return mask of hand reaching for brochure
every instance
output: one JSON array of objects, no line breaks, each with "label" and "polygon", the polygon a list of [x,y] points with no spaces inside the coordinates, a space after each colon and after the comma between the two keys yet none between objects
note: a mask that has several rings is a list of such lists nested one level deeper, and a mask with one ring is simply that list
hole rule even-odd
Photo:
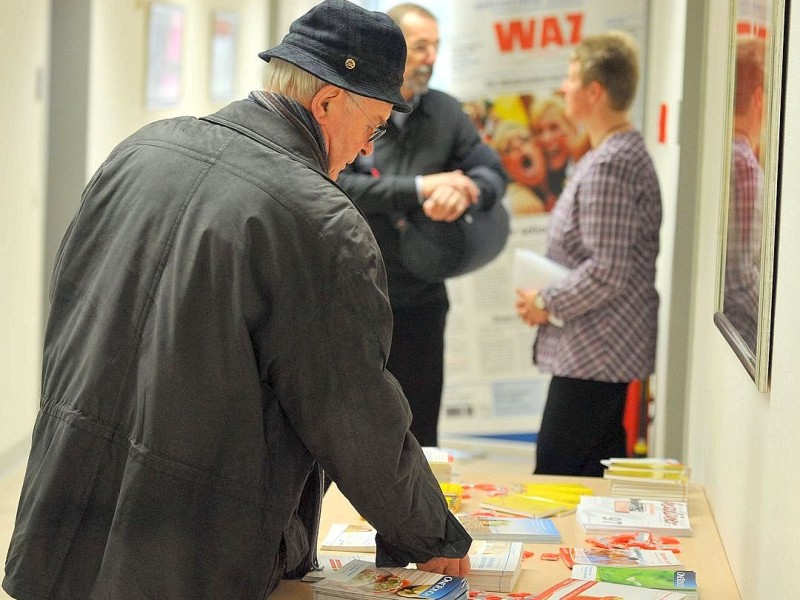
[{"label": "hand reaching for brochure", "polygon": [[424,571],[431,572],[440,573],[444,575],[465,576],[470,572],[471,566],[469,556],[461,558],[453,558],[435,557],[423,563],[416,563],[417,569]]}]

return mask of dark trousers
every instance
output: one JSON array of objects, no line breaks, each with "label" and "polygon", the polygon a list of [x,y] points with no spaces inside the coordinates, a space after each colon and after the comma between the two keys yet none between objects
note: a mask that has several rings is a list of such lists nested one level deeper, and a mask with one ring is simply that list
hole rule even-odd
[{"label": "dark trousers", "polygon": [[398,379],[409,402],[413,416],[411,431],[422,446],[438,446],[438,421],[442,394],[444,371],[444,331],[449,304],[446,300],[409,308],[393,309],[394,326],[392,344],[387,366],[389,371]]},{"label": "dark trousers", "polygon": [[605,469],[599,460],[613,457],[623,457],[627,455],[626,436],[623,424],[623,414],[626,401],[628,384],[591,381],[554,376],[550,384],[536,446],[535,474],[550,474],[601,477]]}]

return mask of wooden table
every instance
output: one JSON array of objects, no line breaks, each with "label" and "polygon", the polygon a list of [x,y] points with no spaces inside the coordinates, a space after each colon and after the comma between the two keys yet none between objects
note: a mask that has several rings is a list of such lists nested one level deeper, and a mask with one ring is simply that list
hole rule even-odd
[{"label": "wooden table", "polygon": [[[681,559],[687,570],[694,570],[697,574],[699,599],[712,600],[741,600],[702,486],[691,485],[688,501],[689,514],[694,536],[681,538]],[[605,495],[609,485],[604,479],[546,476],[534,476],[520,469],[520,465],[480,459],[456,463],[457,479],[462,484],[489,483],[501,485],[529,482],[578,482],[592,488],[597,495]],[[557,552],[559,545],[549,544],[526,544],[524,549],[534,551],[534,556],[523,561],[523,570],[515,586],[515,591],[540,592],[569,576],[569,569],[561,562],[544,561],[539,558],[543,552]],[[320,532],[323,537],[333,522],[356,523],[360,517],[334,485],[324,499]],[[586,536],[572,515],[553,519],[562,536],[561,546],[583,547]],[[312,594],[307,584],[297,581],[283,581],[269,600],[311,600]],[[472,497],[462,503],[462,510],[468,512],[476,509],[479,501],[479,492],[471,490]]]}]

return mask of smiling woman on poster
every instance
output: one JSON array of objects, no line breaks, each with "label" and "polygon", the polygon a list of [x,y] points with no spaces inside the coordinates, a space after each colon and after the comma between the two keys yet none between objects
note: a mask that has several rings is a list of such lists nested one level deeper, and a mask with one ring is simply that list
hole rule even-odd
[{"label": "smiling woman on poster", "polygon": [[[570,275],[547,288],[517,290],[516,312],[526,324],[539,327],[534,349],[534,363],[552,376],[536,447],[535,473],[592,476],[602,476],[601,459],[626,455],[626,441],[622,418],[629,381],[649,377],[655,363],[658,303],[655,278],[662,208],[658,179],[642,135],[631,124],[629,112],[637,88],[639,65],[638,49],[630,35],[616,32],[586,37],[576,48],[568,67],[568,74],[561,86],[567,118],[587,131],[592,149],[581,158],[553,210],[548,229],[547,257],[571,269]],[[564,322],[562,326],[552,325],[553,315]]]}]

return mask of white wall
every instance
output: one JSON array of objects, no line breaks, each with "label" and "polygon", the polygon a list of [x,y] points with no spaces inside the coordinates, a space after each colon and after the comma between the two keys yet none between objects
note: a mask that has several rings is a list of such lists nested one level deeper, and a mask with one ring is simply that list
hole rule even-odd
[{"label": "white wall", "polygon": [[[240,13],[237,84],[239,98],[262,85],[264,63],[256,55],[268,46],[268,2],[264,0],[186,0],[178,3],[186,8],[183,96],[180,104],[170,110],[150,111],[144,108],[145,54],[149,3],[138,0],[116,1],[88,0],[52,6],[59,12],[60,40],[72,38],[73,42],[60,44],[54,51],[69,58],[58,62],[74,72],[51,71],[49,49],[51,2],[47,0],[3,0],[0,17],[0,79],[3,83],[0,105],[4,117],[0,123],[0,178],[2,182],[0,234],[0,376],[0,476],[5,466],[24,454],[39,402],[42,336],[46,315],[46,298],[50,267],[57,245],[79,201],[81,187],[116,143],[149,121],[179,114],[207,115],[224,104],[210,102],[208,90],[212,11],[223,10]],[[51,76],[60,82],[51,114],[48,99]],[[77,165],[86,170],[82,175],[63,171]]]},{"label": "white wall", "polygon": [[0,417],[0,476],[5,467],[24,453],[38,405],[40,368],[42,315],[39,309],[43,292],[42,266],[44,245],[44,186],[47,88],[46,75],[48,44],[49,0],[3,0],[0,18],[0,79],[3,83],[0,99],[0,140],[0,283]]},{"label": "white wall", "polygon": [[172,2],[185,8],[181,102],[173,108],[157,110],[147,109],[144,104],[146,69],[147,30],[149,3],[93,0],[91,19],[92,50],[90,57],[89,122],[87,179],[116,144],[143,125],[153,120],[186,114],[201,116],[219,109],[228,102],[214,103],[209,96],[212,12],[217,11],[237,12],[240,16],[237,64],[237,97],[244,97],[249,91],[262,88],[264,63],[256,54],[268,47],[267,35],[268,13],[266,0],[187,0]]},{"label": "white wall", "polygon": [[710,0],[706,48],[707,52],[701,186],[697,200],[698,220],[690,354],[692,358],[689,382],[688,461],[694,470],[696,480],[703,482],[743,599],[789,598],[800,580],[792,563],[779,557],[795,555],[800,524],[800,434],[800,408],[797,334],[800,330],[797,299],[800,295],[800,271],[796,265],[800,250],[800,205],[797,201],[800,173],[795,167],[800,157],[800,118],[791,107],[800,106],[800,11],[793,11],[789,28],[792,33],[788,53],[785,130],[777,266],[771,391],[760,394],[713,323],[717,260],[717,229],[722,179],[725,91],[728,1]]},{"label": "white wall", "polygon": [[[671,331],[674,325],[681,326],[681,321],[676,322],[670,310],[675,284],[673,272],[679,190],[680,156],[679,132],[681,103],[683,98],[683,75],[684,55],[683,46],[674,42],[683,39],[686,20],[686,2],[672,0],[650,0],[649,11],[647,45],[642,74],[645,92],[644,107],[645,122],[643,131],[659,177],[662,196],[663,215],[660,234],[661,246],[657,263],[657,275],[656,286],[660,296],[656,374],[652,379],[652,393],[654,397],[654,424],[648,437],[648,453],[682,457],[682,440],[673,439],[671,445],[666,442],[668,418],[676,420],[682,433],[685,395],[670,393],[669,380],[664,374],[676,364],[669,352],[670,343],[679,337]],[[665,139],[659,140],[660,110],[663,105],[666,109]],[[685,362],[685,355],[681,354],[677,360]],[[673,438],[681,437],[673,433]]]}]

